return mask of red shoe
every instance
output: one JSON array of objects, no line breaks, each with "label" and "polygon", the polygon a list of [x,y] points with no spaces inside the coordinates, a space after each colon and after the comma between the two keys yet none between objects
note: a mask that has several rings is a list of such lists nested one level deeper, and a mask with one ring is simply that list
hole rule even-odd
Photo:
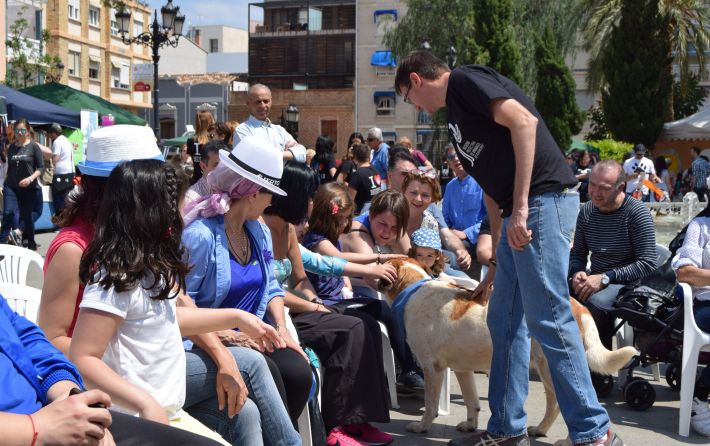
[{"label": "red shoe", "polygon": [[337,427],[331,430],[327,438],[326,444],[329,446],[364,446],[363,444],[344,431],[342,427]]},{"label": "red shoe", "polygon": [[359,424],[353,424],[345,426],[344,430],[362,443],[373,446],[380,446],[390,444],[395,439],[389,434],[385,433],[368,423],[363,423]]}]

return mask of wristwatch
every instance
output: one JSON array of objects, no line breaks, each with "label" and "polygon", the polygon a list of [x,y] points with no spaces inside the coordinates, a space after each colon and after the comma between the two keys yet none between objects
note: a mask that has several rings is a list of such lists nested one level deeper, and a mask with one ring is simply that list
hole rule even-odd
[{"label": "wristwatch", "polygon": [[601,277],[601,282],[604,287],[608,286],[610,283],[610,279],[608,275],[604,273]]}]

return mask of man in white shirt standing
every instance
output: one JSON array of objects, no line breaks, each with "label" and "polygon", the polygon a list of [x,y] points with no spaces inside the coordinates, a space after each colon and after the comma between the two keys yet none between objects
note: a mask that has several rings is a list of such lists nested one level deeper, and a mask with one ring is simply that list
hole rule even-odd
[{"label": "man in white shirt standing", "polygon": [[[648,158],[644,156],[646,153],[646,147],[640,143],[635,145],[634,150],[634,157],[629,159],[624,162],[623,167],[626,183],[626,193],[630,195],[634,193],[639,187],[639,182],[643,176],[646,180],[656,183],[661,181],[657,176],[653,162]],[[650,191],[647,186],[641,185],[640,189],[642,196],[641,201],[647,202],[650,201]]]},{"label": "man in white shirt standing", "polygon": [[266,140],[283,151],[284,162],[293,159],[304,163],[306,159],[306,150],[304,146],[300,144],[281,126],[273,123],[269,118],[269,113],[272,106],[272,94],[270,89],[266,85],[260,84],[254,84],[249,89],[247,96],[247,103],[250,113],[249,118],[238,126],[234,133],[233,143],[235,147],[242,138],[251,135],[256,135]]},{"label": "man in white shirt standing", "polygon": [[54,176],[51,187],[55,215],[59,214],[64,207],[66,194],[73,188],[73,178],[75,171],[72,154],[73,150],[73,145],[62,133],[62,128],[58,123],[53,123],[47,132],[47,136],[52,140],[52,162],[54,166]]}]

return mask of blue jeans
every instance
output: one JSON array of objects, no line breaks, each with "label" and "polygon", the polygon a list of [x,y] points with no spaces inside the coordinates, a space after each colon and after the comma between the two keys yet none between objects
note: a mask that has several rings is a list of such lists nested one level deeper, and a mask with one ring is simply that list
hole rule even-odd
[{"label": "blue jeans", "polygon": [[262,354],[249,348],[237,347],[227,347],[235,359],[249,392],[249,397],[239,414],[230,420],[226,410],[219,411],[216,393],[216,377],[217,367],[207,353],[196,347],[186,352],[187,366],[187,389],[184,409],[191,415],[210,428],[215,430],[234,445],[277,446],[301,445],[301,438],[293,427],[275,384]]},{"label": "blue jeans", "polygon": [[605,347],[610,350],[612,349],[612,340],[615,333],[615,326],[616,316],[611,313],[614,308],[614,302],[616,302],[619,292],[624,286],[620,284],[612,284],[591,295],[586,303],[593,317],[599,333],[600,340]]},{"label": "blue jeans", "polygon": [[23,239],[27,240],[29,249],[36,250],[34,223],[32,213],[35,206],[37,194],[37,189],[32,187],[22,188],[14,188],[4,184],[3,193],[4,198],[2,227],[0,231],[0,243],[6,243],[15,217],[15,211],[19,209],[21,219],[23,226]]},{"label": "blue jeans", "polygon": [[567,278],[571,234],[574,227],[579,206],[578,193],[548,193],[529,197],[527,228],[532,231],[532,241],[521,251],[512,250],[505,236],[509,218],[503,220],[502,236],[497,248],[497,267],[487,320],[493,343],[493,352],[489,388],[489,402],[492,414],[487,428],[492,434],[507,437],[517,436],[526,433],[526,416],[524,405],[528,392],[530,349],[530,336],[534,337],[541,345],[547,359],[561,412],[566,422],[571,440],[574,444],[599,439],[607,433],[609,421],[608,415],[598,402],[592,384],[579,330],[570,308]]}]

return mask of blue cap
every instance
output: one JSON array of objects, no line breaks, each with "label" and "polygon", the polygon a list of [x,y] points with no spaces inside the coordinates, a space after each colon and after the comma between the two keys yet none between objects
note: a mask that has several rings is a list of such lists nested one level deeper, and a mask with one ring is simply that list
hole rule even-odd
[{"label": "blue cap", "polygon": [[415,231],[414,231],[411,237],[411,242],[413,246],[419,247],[423,247],[432,248],[438,250],[442,250],[441,240],[438,232],[428,228],[421,228]]}]

